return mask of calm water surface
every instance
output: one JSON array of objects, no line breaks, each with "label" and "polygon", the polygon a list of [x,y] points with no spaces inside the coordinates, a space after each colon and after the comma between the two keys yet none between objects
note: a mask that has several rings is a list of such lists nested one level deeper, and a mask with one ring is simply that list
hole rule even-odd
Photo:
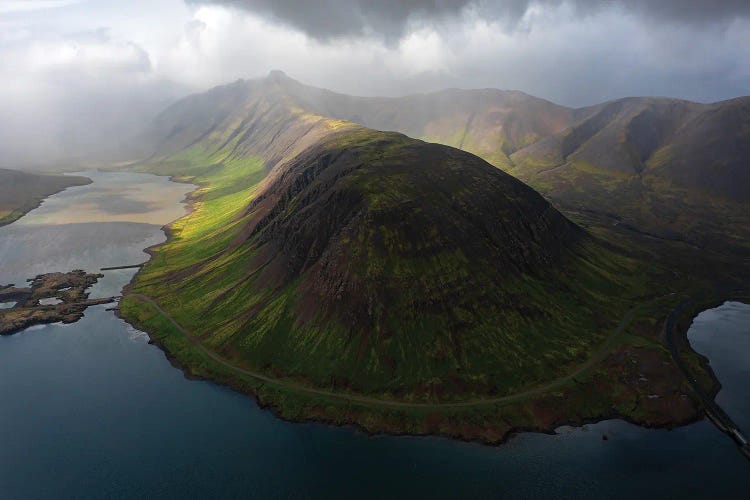
[{"label": "calm water surface", "polygon": [[[750,463],[741,457],[730,440],[705,421],[671,431],[642,429],[620,421],[608,421],[578,429],[560,428],[557,435],[522,434],[498,449],[439,438],[368,437],[354,429],[284,422],[258,407],[252,399],[211,383],[186,380],[142,334],[97,305],[78,324],[33,327],[17,335],[0,338],[0,499],[57,498],[225,498],[392,497],[555,498],[744,497],[750,489]],[[12,225],[0,228],[0,284],[21,282],[41,272],[66,271],[79,267],[92,272],[103,266],[139,263],[148,258],[141,250],[164,239],[160,226],[185,212],[179,202],[190,187],[147,175],[86,172],[96,182],[52,196],[39,208]],[[699,315],[688,335],[696,349],[708,356],[724,386],[718,400],[740,425],[750,430],[750,408],[746,388],[750,382],[750,305],[730,303]],[[96,295],[116,294],[131,277],[133,270],[110,272],[96,287]]]}]

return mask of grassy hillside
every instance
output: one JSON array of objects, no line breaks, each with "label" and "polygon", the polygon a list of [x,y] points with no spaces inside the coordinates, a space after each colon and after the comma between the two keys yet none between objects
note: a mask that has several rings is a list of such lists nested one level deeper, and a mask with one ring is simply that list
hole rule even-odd
[{"label": "grassy hillside", "polygon": [[[274,77],[303,108],[380,129],[393,131],[470,151],[532,186],[575,221],[585,225],[604,238],[625,248],[642,247],[658,260],[667,255],[664,263],[689,271],[696,259],[711,261],[706,274],[732,275],[750,252],[750,134],[750,100],[743,98],[709,105],[664,98],[629,98],[573,110],[519,92],[492,90],[454,90],[395,98],[364,98],[343,95],[303,85],[279,73]],[[678,262],[670,256],[679,254]]]},{"label": "grassy hillside", "polygon": [[616,227],[707,252],[730,255],[730,262],[736,264],[740,256],[750,251],[750,172],[746,165],[750,157],[750,141],[747,131],[750,126],[750,114],[744,99],[710,105],[665,99],[634,98],[614,102],[598,107],[591,117],[563,132],[545,139],[513,155],[514,166],[510,172],[538,189],[576,220],[587,221],[601,228]]},{"label": "grassy hillside", "polygon": [[[182,101],[165,112],[155,124],[156,153],[137,168],[189,180],[201,186],[192,196],[192,213],[170,225],[170,241],[152,250],[153,257],[137,276],[120,305],[123,316],[143,328],[190,372],[248,390],[289,418],[355,422],[371,430],[444,433],[493,441],[520,427],[550,428],[555,422],[619,414],[655,424],[692,418],[695,403],[682,397],[668,356],[656,339],[657,324],[648,319],[673,301],[660,268],[621,255],[572,224],[531,189],[471,154],[392,133],[383,133],[309,112],[273,77],[262,81],[240,82]],[[641,362],[648,363],[651,383],[622,383]],[[664,394],[664,399],[652,403],[646,394]]]},{"label": "grassy hillside", "polygon": [[0,169],[0,226],[12,223],[31,210],[37,207],[43,199],[68,187],[89,184],[90,180],[84,177],[36,174],[4,169]]},{"label": "grassy hillside", "polygon": [[[286,376],[300,377],[317,386],[342,386],[360,393],[394,394],[410,398],[465,398],[473,394],[506,394],[561,374],[590,355],[614,321],[597,318],[597,311],[623,311],[629,295],[643,290],[627,290],[632,283],[617,276],[631,274],[633,263],[606,254],[591,241],[570,242],[571,248],[560,247],[575,229],[562,219],[547,221],[543,200],[537,228],[525,234],[522,226],[501,237],[502,224],[514,224],[491,195],[481,199],[503,223],[487,221],[487,229],[468,219],[476,208],[471,202],[482,194],[457,181],[472,165],[464,165],[443,184],[453,189],[447,193],[425,192],[455,200],[470,213],[442,214],[440,198],[431,203],[419,183],[429,174],[405,163],[411,154],[427,160],[432,152],[402,136],[368,137],[371,131],[361,131],[362,138],[347,133],[308,155],[342,155],[340,140],[353,160],[389,151],[380,165],[361,166],[342,179],[336,176],[355,165],[339,160],[319,175],[336,177],[334,185],[326,185],[326,179],[315,177],[299,192],[277,186],[241,188],[247,177],[260,178],[261,160],[232,161],[197,181],[209,183],[191,216],[173,225],[171,242],[155,251],[153,260],[139,276],[133,291],[154,298],[183,326],[204,338],[204,344],[240,365]],[[494,231],[497,239],[483,241],[480,231]],[[515,241],[537,231],[540,241]],[[525,211],[534,209],[519,203],[504,210]],[[312,174],[306,169],[296,174],[293,182]],[[557,235],[543,233],[555,223]],[[432,170],[441,166],[438,159],[431,160]],[[213,157],[214,169],[221,160]]]}]

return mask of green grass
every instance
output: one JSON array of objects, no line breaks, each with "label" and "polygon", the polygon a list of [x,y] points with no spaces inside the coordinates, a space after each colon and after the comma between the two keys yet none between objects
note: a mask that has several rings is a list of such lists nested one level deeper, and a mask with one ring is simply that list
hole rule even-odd
[{"label": "green grass", "polygon": [[[346,256],[346,273],[372,298],[369,313],[373,326],[364,334],[352,331],[339,311],[322,308],[312,314],[300,315],[306,276],[271,286],[261,280],[263,248],[242,232],[256,215],[246,212],[267,173],[265,158],[232,155],[232,145],[217,151],[200,144],[180,153],[138,167],[199,185],[191,197],[194,211],[171,225],[169,241],[153,250],[153,257],[135,279],[131,291],[151,297],[183,327],[201,338],[201,344],[233,365],[305,386],[406,402],[456,401],[512,395],[566,376],[594,356],[625,344],[658,349],[658,342],[628,335],[609,337],[625,314],[637,304],[667,292],[658,285],[663,270],[586,237],[564,255],[559,263],[538,273],[509,273],[500,287],[485,278],[492,266],[457,248],[441,246],[441,226],[424,227],[424,235],[407,234],[397,223],[362,224],[341,237],[338,250]],[[542,401],[555,400],[562,418],[584,418],[600,416],[615,403],[627,408],[631,394],[617,390],[618,382],[592,369],[591,379],[610,388],[611,394],[586,395],[575,383],[565,382],[551,394],[507,405],[438,412],[437,424],[428,424],[428,410],[386,410],[373,405],[346,403],[297,393],[282,384],[273,387],[233,372],[205,355],[148,304],[127,296],[122,303],[122,315],[155,335],[160,344],[193,373],[257,394],[290,419],[313,417],[339,422],[356,422],[369,429],[451,433],[492,440],[514,426],[543,426],[534,407]],[[438,194],[415,189],[409,170],[388,169],[389,159],[414,155],[414,141],[398,134],[383,134],[363,129],[334,126],[325,146],[331,153],[348,148],[362,165],[340,180],[344,190],[362,194],[372,215],[417,212],[445,197],[459,206],[473,193],[449,181]],[[283,217],[295,217],[302,201],[293,199]],[[457,163],[444,171],[445,176],[463,172]],[[469,432],[464,426],[469,422],[485,430]],[[420,168],[431,168],[429,161],[419,157]],[[574,393],[578,408],[565,400]],[[515,216],[498,212],[498,218]],[[434,310],[424,304],[440,304]]]},{"label": "green grass", "polygon": [[[422,254],[413,241],[395,226],[377,226],[351,240],[353,272],[365,283],[420,283],[387,303],[388,310],[375,308],[375,331],[392,332],[383,340],[375,335],[352,340],[350,331],[334,317],[317,317],[301,322],[296,317],[298,281],[273,291],[258,284],[253,273],[258,249],[244,242],[232,248],[244,224],[253,216],[244,213],[265,173],[261,158],[238,159],[192,149],[151,166],[152,171],[174,173],[201,186],[192,196],[194,212],[171,225],[169,242],[153,250],[153,258],[137,277],[132,291],[153,297],[184,327],[206,339],[204,344],[247,368],[273,370],[323,388],[338,380],[364,394],[429,400],[436,389],[450,398],[469,398],[487,393],[510,394],[564,374],[588,358],[636,297],[646,294],[646,285],[638,282],[637,263],[616,254],[606,254],[593,242],[580,246],[580,255],[570,255],[563,271],[552,271],[540,276],[509,276],[501,290],[489,290],[469,257],[449,247]],[[371,175],[365,170],[347,179],[354,189],[364,192],[373,211],[385,210],[417,198],[403,174]],[[384,146],[382,134],[364,131],[337,136],[330,148],[357,147],[375,173],[383,158],[400,155],[413,142],[394,133]],[[426,297],[438,303],[454,300],[443,294],[445,289],[460,296],[449,309],[430,315],[413,307]],[[460,339],[444,334],[464,323],[472,326]],[[496,305],[477,310],[476,304],[490,300]],[[457,191],[450,196],[467,195]],[[425,250],[435,245],[428,241]]]},{"label": "green grass", "polygon": [[31,209],[25,210],[27,209],[12,210],[0,210],[0,226],[6,225],[16,221]]}]

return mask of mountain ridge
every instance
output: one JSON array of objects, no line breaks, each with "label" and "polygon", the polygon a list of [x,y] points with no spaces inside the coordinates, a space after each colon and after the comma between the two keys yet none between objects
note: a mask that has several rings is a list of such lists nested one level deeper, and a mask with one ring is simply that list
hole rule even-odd
[{"label": "mountain ridge", "polygon": [[647,234],[677,243],[707,248],[714,254],[741,253],[750,237],[750,218],[739,215],[750,202],[750,169],[745,167],[750,156],[748,96],[708,104],[662,97],[628,97],[578,109],[569,108],[513,91],[483,90],[449,90],[403,97],[354,97],[308,86],[279,73],[270,79],[304,110],[377,128],[402,132],[409,136],[460,148],[475,154],[532,186],[576,221],[612,233],[614,219],[617,231],[632,239]]}]

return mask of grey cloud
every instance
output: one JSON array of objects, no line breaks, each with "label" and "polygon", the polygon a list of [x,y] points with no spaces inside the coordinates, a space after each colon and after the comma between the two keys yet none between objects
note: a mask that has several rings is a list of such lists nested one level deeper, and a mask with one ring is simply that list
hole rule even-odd
[{"label": "grey cloud", "polygon": [[473,0],[412,0],[381,2],[369,0],[328,0],[306,1],[284,0],[185,0],[189,3],[198,4],[207,4],[212,3],[242,8],[304,32],[314,38],[326,40],[339,37],[375,36],[389,40],[398,39],[405,31],[410,21],[437,21],[459,13],[470,4]]},{"label": "grey cloud", "polygon": [[83,156],[105,158],[117,157],[123,142],[129,139],[170,102],[186,93],[186,89],[154,75],[151,59],[145,49],[132,41],[114,39],[108,29],[101,28],[70,33],[29,32],[23,37],[0,43],[0,95],[7,96],[0,108],[0,166],[15,168],[47,163],[53,160],[72,161]]},{"label": "grey cloud", "polygon": [[[106,158],[172,100],[184,93],[243,78],[260,76],[277,67],[303,82],[341,92],[364,95],[399,95],[437,90],[445,87],[517,89],[567,105],[579,106],[630,95],[659,95],[709,101],[750,94],[750,54],[750,1],[644,0],[619,1],[591,0],[410,0],[183,0],[195,6],[209,4],[237,7],[226,12],[202,12],[171,0],[134,0],[145,14],[130,18],[131,4],[92,0],[77,6],[35,14],[4,16],[0,25],[0,166],[16,167],[83,155]],[[275,28],[283,24],[324,43],[316,43]],[[435,28],[424,32],[397,43],[420,26]],[[485,27],[482,19],[498,21],[496,26]],[[357,43],[335,43],[342,39],[357,39]]]},{"label": "grey cloud", "polygon": [[[750,3],[746,0],[633,0],[618,3],[637,12],[662,20],[677,22],[708,23],[741,17],[746,17],[750,15]],[[601,0],[595,0],[588,3],[607,4]]]},{"label": "grey cloud", "polygon": [[229,0],[185,0],[193,4],[217,4],[238,7],[292,27],[320,40],[328,40],[337,38],[370,36],[392,41],[401,37],[406,31],[410,22],[431,24],[436,23],[470,10],[482,17],[493,20],[510,27],[514,26],[533,5],[556,6],[563,4],[571,5],[580,17],[614,7],[650,20],[672,23],[688,23],[709,24],[750,15],[750,1],[746,0],[518,0],[410,0],[385,2],[369,0]]}]

